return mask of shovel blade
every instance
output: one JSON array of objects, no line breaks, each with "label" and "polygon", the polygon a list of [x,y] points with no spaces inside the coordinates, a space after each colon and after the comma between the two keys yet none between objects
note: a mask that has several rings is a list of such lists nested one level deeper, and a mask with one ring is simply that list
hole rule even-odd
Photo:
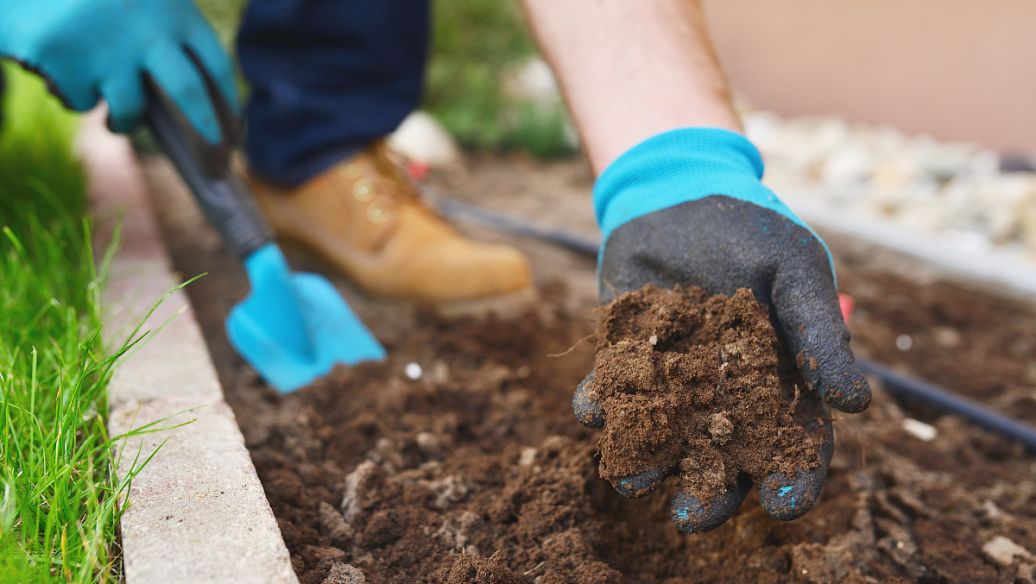
[{"label": "shovel blade", "polygon": [[294,391],[329,373],[338,364],[353,365],[360,362],[385,359],[385,350],[348,306],[333,285],[324,277],[315,274],[286,272],[278,277],[282,285],[271,285],[268,276],[261,281],[253,280],[253,293],[232,309],[226,321],[226,329],[231,343],[238,353],[273,386],[282,392]]}]

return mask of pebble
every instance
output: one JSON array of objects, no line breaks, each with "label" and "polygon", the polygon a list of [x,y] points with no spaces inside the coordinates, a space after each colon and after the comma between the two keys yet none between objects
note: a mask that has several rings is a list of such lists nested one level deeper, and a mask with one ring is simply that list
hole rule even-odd
[{"label": "pebble", "polygon": [[429,381],[434,384],[442,384],[447,382],[450,377],[450,372],[449,367],[445,362],[440,360],[441,361],[435,361],[432,366],[429,375]]},{"label": "pebble", "polygon": [[983,510],[986,512],[987,516],[990,520],[997,521],[1003,516],[1003,512],[999,508],[993,501],[989,500],[985,500],[983,503]]},{"label": "pebble", "polygon": [[531,466],[535,461],[537,450],[531,447],[524,447],[521,452],[518,463],[521,466]]},{"label": "pebble", "polygon": [[904,334],[897,336],[895,341],[896,347],[901,351],[907,351],[911,349],[913,345],[913,340],[911,336]]},{"label": "pebble", "polygon": [[[747,134],[761,150],[767,165],[767,181],[779,192],[788,189],[811,194],[832,210],[865,214],[919,233],[953,237],[962,233],[977,237],[984,246],[1017,249],[1036,255],[1036,164],[1023,164],[976,145],[941,141],[925,136],[911,136],[887,127],[850,123],[834,117],[782,118],[771,112],[748,110],[743,113]],[[1036,152],[1019,160],[1036,161]]]},{"label": "pebble", "polygon": [[934,426],[912,418],[905,418],[902,422],[902,427],[904,431],[925,442],[931,442],[937,437],[938,431]]},{"label": "pebble", "polygon": [[943,348],[956,348],[960,346],[963,338],[960,332],[955,328],[948,326],[936,326],[933,330],[936,343]]},{"label": "pebble", "polygon": [[982,546],[982,551],[990,560],[1003,567],[1011,565],[1016,557],[1025,560],[1032,560],[1034,555],[1026,549],[1005,536],[997,535]]},{"label": "pebble", "polygon": [[417,380],[422,377],[423,371],[421,365],[415,362],[410,362],[405,365],[404,369],[404,373],[407,378],[411,380]]},{"label": "pebble", "polygon": [[434,167],[444,167],[461,163],[460,150],[452,136],[432,115],[423,111],[415,111],[405,118],[396,131],[389,136],[388,144],[392,149],[410,160]]},{"label": "pebble", "polygon": [[418,448],[425,456],[434,456],[440,454],[442,449],[438,437],[430,432],[422,431],[415,436],[415,441]]}]

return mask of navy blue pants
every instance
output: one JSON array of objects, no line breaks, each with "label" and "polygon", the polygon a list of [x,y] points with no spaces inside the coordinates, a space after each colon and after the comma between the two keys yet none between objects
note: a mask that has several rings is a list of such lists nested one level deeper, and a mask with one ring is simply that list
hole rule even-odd
[{"label": "navy blue pants", "polygon": [[240,63],[254,91],[245,113],[247,128],[245,147],[251,166],[268,180],[293,187],[315,176],[374,141],[392,132],[420,101],[429,36],[429,6],[427,0],[252,0],[245,14],[237,43]]}]

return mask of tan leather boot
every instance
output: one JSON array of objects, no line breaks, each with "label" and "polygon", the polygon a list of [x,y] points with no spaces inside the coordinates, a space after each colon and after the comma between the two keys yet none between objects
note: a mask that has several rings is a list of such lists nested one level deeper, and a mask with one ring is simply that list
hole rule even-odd
[{"label": "tan leather boot", "polygon": [[512,247],[474,242],[462,236],[422,202],[417,190],[383,143],[379,142],[298,188],[280,189],[247,172],[255,197],[280,240],[297,245],[319,256],[373,295],[434,306],[447,315],[493,311],[511,315],[534,299],[530,265],[524,256]]}]

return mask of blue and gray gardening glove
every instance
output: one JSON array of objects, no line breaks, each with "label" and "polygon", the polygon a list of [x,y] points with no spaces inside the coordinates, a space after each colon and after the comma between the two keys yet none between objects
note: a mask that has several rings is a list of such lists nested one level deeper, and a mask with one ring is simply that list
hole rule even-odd
[{"label": "blue and gray gardening glove", "polygon": [[[798,362],[807,385],[832,406],[847,412],[861,412],[870,402],[870,389],[849,348],[849,334],[840,311],[830,254],[821,239],[760,182],[764,167],[757,149],[742,135],[721,129],[691,128],[666,132],[637,145],[610,165],[598,179],[594,189],[595,209],[605,240],[599,260],[599,293],[602,303],[648,284],[671,288],[677,284],[702,287],[708,293],[732,294],[739,288],[750,288],[759,301],[769,306],[778,332]],[[795,519],[808,511],[818,498],[834,446],[828,418],[814,430],[821,435],[821,468],[799,471],[792,477],[776,473],[760,485],[760,500],[767,512],[779,519]],[[752,484],[746,480],[710,501],[701,501],[688,493],[678,493],[670,505],[675,524],[686,532],[701,532],[716,528],[736,512]],[[585,426],[604,426],[603,406],[590,398],[586,387],[594,381],[592,372],[577,389],[572,402],[577,417]],[[617,489],[629,496],[646,494],[676,469],[657,469],[619,481]]]},{"label": "blue and gray gardening glove", "polygon": [[192,0],[0,0],[0,56],[14,59],[47,79],[53,92],[71,109],[82,112],[92,109],[102,97],[109,105],[109,125],[114,131],[127,132],[139,123],[147,105],[145,78],[150,78],[205,141],[214,144],[233,140],[222,135],[216,108],[225,106],[211,103],[206,87],[207,78],[212,80],[231,108],[237,108],[235,76],[231,61],[210,27]]}]

